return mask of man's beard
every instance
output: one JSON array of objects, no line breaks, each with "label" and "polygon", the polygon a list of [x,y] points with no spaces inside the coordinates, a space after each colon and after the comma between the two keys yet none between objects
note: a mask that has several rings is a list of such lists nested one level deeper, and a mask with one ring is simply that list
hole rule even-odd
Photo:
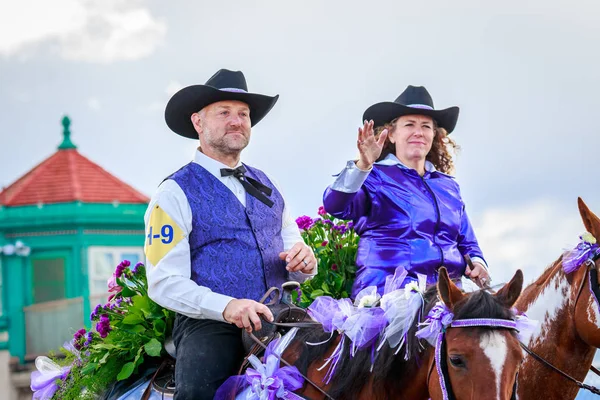
[{"label": "man's beard", "polygon": [[239,154],[242,150],[246,148],[249,142],[249,137],[241,133],[242,139],[237,139],[227,138],[227,134],[217,139],[206,138],[210,140],[207,141],[210,146],[217,151],[222,154],[229,155],[234,155]]}]

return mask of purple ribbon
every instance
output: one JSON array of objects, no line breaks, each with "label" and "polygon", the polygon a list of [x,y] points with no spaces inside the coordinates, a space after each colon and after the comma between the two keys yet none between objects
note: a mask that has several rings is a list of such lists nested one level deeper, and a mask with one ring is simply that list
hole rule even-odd
[{"label": "purple ribbon", "polygon": [[265,356],[266,361],[263,365],[256,356],[251,355],[248,359],[254,368],[248,368],[246,371],[246,381],[249,386],[241,398],[247,400],[269,400],[280,399],[293,400],[302,398],[291,392],[300,388],[304,385],[304,380],[295,366],[279,368],[280,361],[278,357],[272,354]]},{"label": "purple ribbon", "polygon": [[232,376],[224,382],[215,395],[214,399],[231,399],[235,393],[237,400],[274,400],[278,399],[289,400],[303,400],[297,395],[292,392],[301,388],[304,384],[304,380],[296,366],[286,366],[280,369],[280,356],[293,339],[298,329],[293,327],[285,336],[270,343],[265,351],[263,364],[254,354],[247,359],[254,368],[247,368],[245,375]]},{"label": "purple ribbon", "polygon": [[319,297],[309,306],[308,311],[311,317],[322,324],[324,332],[331,332],[330,338],[320,343],[306,343],[310,345],[321,345],[330,340],[334,331],[340,332],[342,337],[332,353],[318,370],[322,369],[329,365],[328,371],[324,378],[324,383],[329,383],[335,372],[343,354],[346,338],[350,339],[350,356],[354,356],[356,351],[364,348],[373,343],[385,328],[387,324],[383,308],[371,306],[379,299],[376,287],[367,287],[358,294],[354,305],[349,299],[334,299],[328,296]]},{"label": "purple ribbon", "polygon": [[350,300],[346,298],[337,300],[327,296],[320,296],[309,306],[307,311],[312,318],[322,324],[324,332],[331,333],[336,330],[341,330],[343,325],[347,318],[351,316],[353,312],[353,306]]},{"label": "purple ribbon", "polygon": [[580,243],[575,248],[564,253],[562,263],[564,272],[568,274],[577,270],[589,260],[591,260],[600,254],[600,246],[596,243],[590,243],[584,240],[583,235],[580,238]]},{"label": "purple ribbon", "polygon": [[381,299],[381,307],[384,311],[387,324],[381,336],[380,342],[377,348],[378,352],[386,343],[392,348],[396,348],[396,355],[404,346],[405,350],[404,358],[408,361],[410,348],[409,350],[408,332],[412,326],[416,317],[422,316],[423,300],[422,294],[426,288],[427,275],[417,274],[417,279],[411,278],[407,280],[407,271],[403,266],[397,267],[393,276],[387,276],[383,295]]},{"label": "purple ribbon", "polygon": [[351,356],[355,356],[357,349],[362,349],[373,342],[385,328],[387,324],[383,308],[378,307],[373,308],[361,308],[344,322],[343,329],[344,333],[351,340]]},{"label": "purple ribbon", "polygon": [[416,335],[418,338],[427,340],[431,345],[435,345],[439,334],[444,332],[447,327],[453,322],[454,314],[443,303],[439,302],[431,309],[424,323],[421,324],[425,326],[418,331],[417,330]]},{"label": "purple ribbon", "polygon": [[72,366],[61,367],[45,356],[40,357],[37,357],[35,363],[37,370],[32,372],[31,377],[31,382],[30,387],[33,392],[32,400],[48,400],[52,398],[59,387],[59,383],[67,377]]},{"label": "purple ribbon", "polygon": [[448,394],[445,380],[444,375],[442,369],[441,354],[442,344],[444,339],[445,331],[440,331],[437,336],[435,342],[435,362],[442,394],[443,400],[448,400]]},{"label": "purple ribbon", "polygon": [[516,328],[518,332],[517,337],[522,343],[527,344],[531,336],[535,330],[538,324],[538,321],[529,319],[525,313],[519,311],[515,308],[511,309],[515,315]]}]

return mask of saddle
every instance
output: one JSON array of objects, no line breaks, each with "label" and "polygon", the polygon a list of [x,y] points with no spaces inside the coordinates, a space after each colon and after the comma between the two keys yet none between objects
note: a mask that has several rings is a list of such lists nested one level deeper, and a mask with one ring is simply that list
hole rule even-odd
[{"label": "saddle", "polygon": [[[263,319],[261,329],[250,333],[243,331],[242,340],[247,354],[240,368],[238,375],[241,375],[249,364],[247,360],[250,355],[260,356],[265,348],[271,341],[279,338],[293,327],[304,327],[315,326],[316,322],[312,320],[305,310],[293,304],[292,297],[292,292],[299,288],[300,284],[294,281],[290,281],[283,284],[281,289],[273,287],[268,290],[260,301],[269,307],[274,317],[273,323]],[[149,388],[147,397],[142,397],[142,400],[147,399],[150,395],[150,390],[163,394],[168,398],[174,394],[175,388],[174,374],[176,359],[176,349],[173,341],[170,337],[164,344],[166,350],[169,355],[154,375]],[[268,298],[269,302],[265,303]]]},{"label": "saddle", "polygon": [[[284,335],[287,331],[293,327],[298,327],[309,326],[315,324],[305,310],[293,304],[292,297],[292,292],[299,288],[299,283],[294,281],[290,281],[283,284],[281,295],[278,288],[273,287],[268,290],[263,297],[260,302],[268,306],[274,318],[272,322],[262,319],[261,323],[262,325],[261,329],[249,333],[243,330],[242,337],[245,351],[249,354],[256,354],[255,347],[263,348],[255,342],[257,338],[265,346],[275,339]],[[271,297],[271,300],[267,303],[264,302]]]}]

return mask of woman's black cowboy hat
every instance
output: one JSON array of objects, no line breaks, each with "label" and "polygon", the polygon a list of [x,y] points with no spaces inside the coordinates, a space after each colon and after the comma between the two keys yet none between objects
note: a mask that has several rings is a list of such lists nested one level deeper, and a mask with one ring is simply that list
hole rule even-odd
[{"label": "woman's black cowboy hat", "polygon": [[249,93],[244,75],[241,71],[233,71],[222,69],[216,73],[203,85],[194,85],[183,88],[172,96],[165,109],[165,119],[168,127],[176,133],[187,138],[198,139],[198,134],[195,129],[190,118],[192,114],[215,102],[230,100],[237,100],[248,104],[250,111],[250,118],[252,127],[256,124],[268,113],[278,100],[279,94],[273,97],[254,93]]},{"label": "woman's black cowboy hat", "polygon": [[449,133],[453,131],[456,125],[459,113],[459,107],[452,107],[441,110],[435,110],[432,99],[426,88],[419,86],[408,86],[397,98],[394,102],[380,102],[369,107],[363,114],[363,119],[368,121],[373,120],[375,127],[384,125],[399,117],[406,115],[412,115],[416,114],[429,116],[435,120],[438,126],[442,127]]}]

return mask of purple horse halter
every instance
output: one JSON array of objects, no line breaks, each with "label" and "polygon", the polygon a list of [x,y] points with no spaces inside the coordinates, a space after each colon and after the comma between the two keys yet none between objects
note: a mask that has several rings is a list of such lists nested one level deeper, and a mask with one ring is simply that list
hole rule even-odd
[{"label": "purple horse halter", "polygon": [[[430,344],[435,346],[435,353],[434,362],[438,374],[443,400],[453,400],[455,397],[450,382],[445,360],[446,356],[445,351],[445,335],[447,328],[458,328],[483,327],[516,330],[518,333],[521,322],[525,323],[526,318],[521,318],[516,320],[485,318],[466,319],[458,320],[453,320],[454,316],[452,312],[444,305],[440,303],[433,307],[424,323],[425,327],[419,330],[415,335],[421,339],[426,339]],[[516,395],[516,381],[512,397],[514,399]],[[428,381],[433,366],[433,364],[428,375]]]}]

